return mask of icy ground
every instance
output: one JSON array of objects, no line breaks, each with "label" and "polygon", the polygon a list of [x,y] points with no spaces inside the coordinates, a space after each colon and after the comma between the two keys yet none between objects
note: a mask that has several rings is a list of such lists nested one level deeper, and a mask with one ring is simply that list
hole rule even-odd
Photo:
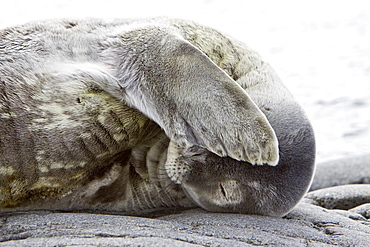
[{"label": "icy ground", "polygon": [[223,31],[241,40],[261,54],[277,71],[280,76],[303,106],[312,122],[317,136],[317,161],[322,161],[354,154],[370,153],[370,11],[369,2],[365,0],[339,1],[329,0],[294,1],[284,0],[277,1],[271,0],[252,1],[246,0],[196,0],[176,1],[170,0],[142,1],[108,0],[100,1],[56,0],[52,1],[44,0],[0,0],[0,28],[39,19],[62,17],[116,17],[120,18],[137,17],[168,16],[192,19]]}]

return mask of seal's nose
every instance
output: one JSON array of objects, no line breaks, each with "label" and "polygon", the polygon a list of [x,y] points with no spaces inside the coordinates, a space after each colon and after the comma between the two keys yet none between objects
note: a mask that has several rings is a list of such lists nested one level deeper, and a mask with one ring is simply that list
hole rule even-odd
[{"label": "seal's nose", "polygon": [[238,204],[242,202],[242,194],[240,188],[239,182],[235,180],[227,180],[222,182],[219,184],[219,188],[215,192],[219,195],[216,197],[220,199],[214,201],[215,204],[221,206],[229,206],[234,204]]},{"label": "seal's nose", "polygon": [[238,208],[244,203],[244,199],[240,182],[236,180],[230,179],[217,182],[213,182],[205,184],[202,184],[202,186],[196,186],[185,183],[181,184],[184,190],[186,195],[190,198],[197,204],[203,208],[210,211],[227,212],[234,212],[236,208]]}]

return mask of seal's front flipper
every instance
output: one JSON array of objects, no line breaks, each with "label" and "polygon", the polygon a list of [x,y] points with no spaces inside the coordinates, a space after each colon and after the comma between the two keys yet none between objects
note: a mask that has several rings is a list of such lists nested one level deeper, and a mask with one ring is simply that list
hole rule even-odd
[{"label": "seal's front flipper", "polygon": [[[203,147],[221,156],[229,156],[238,160],[248,161],[252,164],[263,164],[276,165],[278,161],[278,142],[274,132],[265,116],[242,88],[222,70],[197,48],[176,34],[172,34],[167,30],[151,28],[141,32],[140,40],[135,39],[135,59],[133,59],[131,50],[126,53],[131,54],[121,67],[121,86],[125,89],[125,101],[135,107],[152,119],[162,127],[170,139],[182,147],[189,147],[195,145]],[[124,49],[130,49],[129,45]]]}]

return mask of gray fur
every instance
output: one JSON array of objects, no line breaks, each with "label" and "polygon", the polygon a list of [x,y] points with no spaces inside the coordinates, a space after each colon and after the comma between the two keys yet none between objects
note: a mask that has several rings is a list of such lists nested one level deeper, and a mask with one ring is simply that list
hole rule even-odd
[{"label": "gray fur", "polygon": [[[314,141],[311,127],[303,112],[269,65],[245,45],[210,28],[186,21],[163,18],[144,20],[57,20],[32,23],[0,31],[0,119],[2,127],[0,131],[0,209],[6,211],[30,209],[95,210],[112,211],[128,213],[160,208],[201,206],[208,210],[281,215],[290,210],[305,193],[311,181],[314,163]],[[214,191],[208,194],[207,186]],[[205,186],[204,181],[214,181]],[[267,164],[271,166],[253,166]]]}]

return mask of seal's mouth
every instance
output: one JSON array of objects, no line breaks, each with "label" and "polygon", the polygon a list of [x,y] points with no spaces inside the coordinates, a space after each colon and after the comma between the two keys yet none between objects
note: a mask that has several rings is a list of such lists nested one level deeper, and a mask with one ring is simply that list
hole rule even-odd
[{"label": "seal's mouth", "polygon": [[205,159],[205,151],[200,148],[201,147],[195,146],[184,148],[179,146],[171,140],[168,146],[166,161],[164,167],[167,174],[170,179],[177,184],[182,184],[186,180],[192,169],[193,164],[195,160],[199,161],[204,163]]},{"label": "seal's mouth", "polygon": [[177,145],[171,141],[170,142],[168,148],[166,160],[164,167],[165,170],[168,176],[171,180],[177,184],[181,184],[183,182],[186,175],[189,171],[191,169],[189,165],[187,165],[187,163],[183,161],[182,149]]}]

